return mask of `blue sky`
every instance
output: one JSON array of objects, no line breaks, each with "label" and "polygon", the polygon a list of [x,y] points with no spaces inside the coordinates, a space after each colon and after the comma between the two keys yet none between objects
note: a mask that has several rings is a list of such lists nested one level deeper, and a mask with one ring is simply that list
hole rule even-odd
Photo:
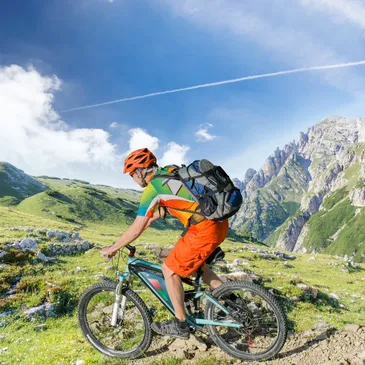
[{"label": "blue sky", "polygon": [[87,179],[93,182],[132,187],[133,183],[121,173],[123,157],[131,149],[146,145],[152,148],[163,162],[188,162],[195,159],[208,158],[224,167],[233,176],[243,177],[247,167],[260,168],[269,154],[297,137],[299,133],[327,116],[338,115],[350,117],[364,116],[365,66],[309,72],[248,81],[63,113],[65,109],[156,92],[234,78],[299,68],[365,60],[365,3],[357,0],[282,0],[242,1],[186,0],[178,1],[156,0],[142,1],[112,0],[46,1],[37,0],[30,2],[4,1],[0,18],[0,100],[4,101],[0,113],[0,160],[6,160],[34,175],[46,174]]}]

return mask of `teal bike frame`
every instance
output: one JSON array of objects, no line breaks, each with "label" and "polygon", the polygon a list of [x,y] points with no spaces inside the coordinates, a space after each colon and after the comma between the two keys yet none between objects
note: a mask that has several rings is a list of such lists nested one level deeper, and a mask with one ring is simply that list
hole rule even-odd
[{"label": "teal bike frame", "polygon": [[[119,282],[116,291],[116,299],[113,310],[111,325],[116,326],[117,320],[123,318],[126,302],[126,298],[123,294],[123,289],[129,287],[131,274],[136,275],[143,283],[174,316],[174,309],[168,294],[161,266],[139,259],[134,257],[136,249],[132,246],[128,245],[127,247],[130,251],[125,271],[119,274]],[[189,295],[189,298],[195,300],[204,298],[212,303],[227,314],[230,313],[228,309],[222,305],[210,295],[206,293],[202,287],[202,270],[198,270],[198,274],[194,281],[189,278],[181,277],[183,283],[193,286],[195,290],[186,291],[185,296]],[[227,327],[240,328],[241,325],[233,321],[214,321],[203,319],[187,313],[187,320],[189,324],[197,328],[201,328],[205,325],[222,326]]]}]

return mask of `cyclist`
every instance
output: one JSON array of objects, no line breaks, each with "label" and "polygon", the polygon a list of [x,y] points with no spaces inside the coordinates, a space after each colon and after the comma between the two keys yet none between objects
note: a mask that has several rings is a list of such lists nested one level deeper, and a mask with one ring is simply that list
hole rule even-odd
[{"label": "cyclist", "polygon": [[[210,255],[224,240],[228,232],[228,219],[216,221],[206,219],[200,215],[191,212],[199,212],[199,206],[188,191],[180,181],[166,179],[166,177],[157,177],[171,171],[174,167],[169,165],[161,169],[157,164],[157,160],[153,153],[146,148],[131,152],[127,157],[124,164],[124,173],[128,173],[139,186],[145,188],[141,198],[137,216],[131,225],[112,246],[104,247],[100,253],[105,257],[112,257],[122,248],[134,241],[154,221],[165,216],[166,212],[178,218],[187,228],[185,235],[179,239],[165,260],[162,268],[167,290],[175,311],[175,319],[153,324],[151,327],[157,334],[183,338],[189,337],[189,330],[185,315],[184,302],[184,292],[180,276],[191,276],[200,266],[204,265],[205,261]],[[218,276],[208,267],[204,266],[203,281],[211,287],[215,288],[223,284]]]}]

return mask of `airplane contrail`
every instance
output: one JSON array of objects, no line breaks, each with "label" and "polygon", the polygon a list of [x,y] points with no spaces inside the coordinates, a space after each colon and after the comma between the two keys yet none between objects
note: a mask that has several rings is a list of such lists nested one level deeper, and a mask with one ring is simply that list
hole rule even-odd
[{"label": "airplane contrail", "polygon": [[222,85],[256,79],[263,78],[272,77],[289,74],[305,72],[318,70],[322,70],[357,66],[365,64],[365,60],[363,61],[353,62],[337,64],[330,65],[309,67],[276,72],[249,76],[238,78],[215,82],[202,84],[188,87],[169,90],[151,93],[143,95],[119,99],[102,103],[89,105],[78,107],[73,108],[61,111],[61,113],[98,107],[101,106],[118,103],[153,97],[161,95],[169,94],[192,90]]}]

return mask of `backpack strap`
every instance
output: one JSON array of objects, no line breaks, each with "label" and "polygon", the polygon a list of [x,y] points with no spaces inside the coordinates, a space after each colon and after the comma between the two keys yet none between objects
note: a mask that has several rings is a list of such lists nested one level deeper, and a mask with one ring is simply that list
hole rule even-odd
[{"label": "backpack strap", "polygon": [[173,207],[169,206],[163,206],[166,208],[172,209],[177,211],[186,212],[199,215],[205,217],[202,213],[195,211],[183,209]]}]

